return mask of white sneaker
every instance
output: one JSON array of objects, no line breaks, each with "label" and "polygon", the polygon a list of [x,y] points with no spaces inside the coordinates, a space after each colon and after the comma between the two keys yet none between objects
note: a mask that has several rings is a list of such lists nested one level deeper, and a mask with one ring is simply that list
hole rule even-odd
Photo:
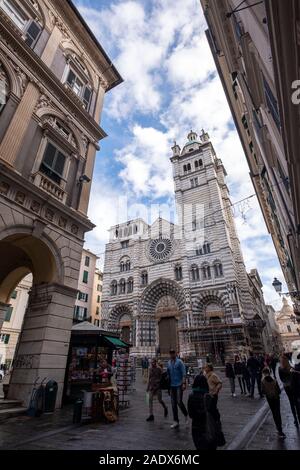
[{"label": "white sneaker", "polygon": [[172,428],[170,429],[175,429],[179,427],[179,423],[178,422],[174,422],[170,427]]},{"label": "white sneaker", "polygon": [[236,397],[236,394],[234,393],[233,392],[232,397]]}]

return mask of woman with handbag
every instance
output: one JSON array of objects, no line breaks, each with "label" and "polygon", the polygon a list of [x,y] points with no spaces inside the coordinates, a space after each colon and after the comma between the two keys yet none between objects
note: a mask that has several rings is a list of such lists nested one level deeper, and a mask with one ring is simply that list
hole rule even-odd
[{"label": "woman with handbag", "polygon": [[214,406],[209,391],[207,380],[204,375],[197,375],[192,386],[192,392],[189,397],[188,402],[188,411],[189,415],[192,420],[192,435],[194,444],[197,450],[217,450],[217,425],[211,413],[212,407]]}]

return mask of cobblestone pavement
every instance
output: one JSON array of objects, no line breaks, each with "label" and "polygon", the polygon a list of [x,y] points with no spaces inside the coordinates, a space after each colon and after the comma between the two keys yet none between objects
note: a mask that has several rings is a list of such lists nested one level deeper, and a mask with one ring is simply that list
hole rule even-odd
[{"label": "cobblestone pavement", "polygon": [[292,415],[287,397],[284,391],[282,391],[281,398],[281,413],[283,425],[283,430],[287,437],[285,440],[278,439],[277,433],[271,412],[269,412],[266,418],[253,438],[253,439],[248,442],[246,449],[249,450],[300,450],[300,431],[295,427],[293,415]]},{"label": "cobblestone pavement", "polygon": [[[131,405],[128,409],[121,411],[119,421],[114,424],[104,424],[100,423],[77,426],[72,425],[72,408],[67,407],[57,412],[53,415],[43,416],[35,419],[25,416],[10,419],[0,425],[0,449],[66,449],[73,450],[77,449],[88,450],[170,450],[174,449],[183,450],[193,450],[194,446],[191,438],[190,425],[187,427],[182,423],[179,429],[175,430],[170,429],[172,418],[170,400],[166,392],[165,397],[169,410],[169,417],[164,420],[162,410],[157,402],[155,406],[155,421],[150,423],[145,421],[148,413],[145,397],[145,386],[138,372],[136,388],[131,397]],[[230,394],[228,382],[221,372],[220,375],[224,381],[219,403],[225,436],[228,444],[232,441],[261,407],[265,401],[256,397],[254,400],[239,395],[233,399]],[[183,400],[187,401],[187,392]]]}]

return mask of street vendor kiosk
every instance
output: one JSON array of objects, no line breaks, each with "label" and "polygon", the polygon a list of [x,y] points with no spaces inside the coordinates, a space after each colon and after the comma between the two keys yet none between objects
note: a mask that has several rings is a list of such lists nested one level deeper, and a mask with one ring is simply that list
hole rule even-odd
[{"label": "street vendor kiosk", "polygon": [[101,420],[105,409],[108,417],[111,409],[112,414],[117,406],[115,402],[118,395],[117,387],[114,378],[114,374],[115,370],[112,366],[113,358],[118,350],[123,350],[128,352],[130,345],[122,341],[118,335],[104,330],[87,322],[83,322],[72,326],[70,346],[66,371],[64,391],[64,404],[73,403],[78,399],[83,399],[83,410],[95,420]]}]

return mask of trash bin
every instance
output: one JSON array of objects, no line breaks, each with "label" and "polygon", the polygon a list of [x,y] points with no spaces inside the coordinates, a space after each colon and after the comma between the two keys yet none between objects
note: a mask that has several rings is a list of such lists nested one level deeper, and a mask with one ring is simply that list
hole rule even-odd
[{"label": "trash bin", "polygon": [[55,411],[55,407],[57,394],[58,390],[58,383],[53,380],[49,380],[51,381],[48,381],[45,387],[44,394],[44,412],[47,413],[51,413]]},{"label": "trash bin", "polygon": [[81,423],[82,416],[83,400],[80,398],[78,398],[74,404],[73,413],[73,424],[77,424]]}]

